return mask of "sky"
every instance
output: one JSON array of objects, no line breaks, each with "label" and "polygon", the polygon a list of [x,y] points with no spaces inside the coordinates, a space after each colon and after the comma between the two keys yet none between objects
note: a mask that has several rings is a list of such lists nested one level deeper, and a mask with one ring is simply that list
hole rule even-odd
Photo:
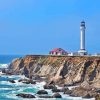
[{"label": "sky", "polygon": [[80,48],[80,23],[83,19],[86,23],[86,50],[90,53],[100,53],[100,0],[0,0],[0,54],[48,54],[48,52],[54,48],[59,48],[59,47],[64,49],[68,52],[75,52],[79,50]]}]

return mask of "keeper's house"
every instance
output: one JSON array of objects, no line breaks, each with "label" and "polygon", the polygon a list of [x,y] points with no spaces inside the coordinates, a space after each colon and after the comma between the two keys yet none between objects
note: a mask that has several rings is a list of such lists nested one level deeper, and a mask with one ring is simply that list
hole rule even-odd
[{"label": "keeper's house", "polygon": [[64,50],[61,48],[56,48],[49,52],[50,55],[68,55],[68,53]]}]

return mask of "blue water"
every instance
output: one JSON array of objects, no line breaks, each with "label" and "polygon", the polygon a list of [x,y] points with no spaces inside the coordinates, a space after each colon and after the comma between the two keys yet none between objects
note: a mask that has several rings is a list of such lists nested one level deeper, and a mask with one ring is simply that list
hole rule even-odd
[{"label": "blue water", "polygon": [[[25,84],[17,81],[20,80],[18,79],[25,78],[25,76],[19,75],[14,76],[16,75],[9,76],[7,75],[8,76],[4,75],[0,75],[0,100],[35,100],[33,99],[24,99],[20,97],[17,97],[16,94],[23,93],[27,93],[35,95],[37,98],[36,100],[46,100],[44,99],[39,99],[37,94],[36,96],[36,92],[39,90],[43,89],[43,84],[44,86],[45,82],[37,82],[37,84],[35,85],[29,84]],[[18,58],[23,56],[15,55],[0,55],[0,68],[2,68],[6,66],[6,64],[9,64],[13,59]],[[63,98],[61,99],[49,99],[45,98],[48,100],[83,100],[83,99],[79,97],[80,98],[73,98],[69,96],[65,95],[62,93],[61,94]],[[53,95],[52,91],[51,90],[47,90],[49,94],[49,95]],[[13,80],[12,79],[16,81],[16,83],[10,83],[9,80]]]},{"label": "blue water", "polygon": [[0,55],[0,64],[6,64],[10,63],[13,59],[23,57],[22,55]]}]

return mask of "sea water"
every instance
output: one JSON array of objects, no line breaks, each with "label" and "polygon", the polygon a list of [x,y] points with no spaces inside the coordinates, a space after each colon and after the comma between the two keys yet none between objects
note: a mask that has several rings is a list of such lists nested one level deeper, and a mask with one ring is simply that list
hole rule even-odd
[{"label": "sea water", "polygon": [[[20,93],[27,93],[35,95],[37,97],[36,100],[45,100],[45,99],[38,98],[37,91],[43,89],[43,85],[47,84],[44,82],[38,82],[34,85],[35,84],[25,84],[17,81],[20,79],[24,79],[26,77],[22,75],[9,75],[11,76],[5,75],[1,75],[0,78],[0,100],[34,100],[32,99],[24,99],[20,97],[15,96]],[[12,55],[14,56],[9,55],[5,55],[3,56],[4,55],[0,56],[0,68],[7,68],[9,63],[14,59],[17,58],[22,57],[17,55],[17,56]],[[62,94],[64,93],[59,93],[62,95],[62,99],[47,99],[46,97],[46,100],[83,100],[81,97],[71,97],[67,95]],[[53,95],[52,91],[50,90],[45,90],[48,91],[48,95]],[[16,83],[10,83],[9,80],[15,80]],[[93,100],[95,99],[90,99]],[[87,99],[83,99],[85,100]]]}]

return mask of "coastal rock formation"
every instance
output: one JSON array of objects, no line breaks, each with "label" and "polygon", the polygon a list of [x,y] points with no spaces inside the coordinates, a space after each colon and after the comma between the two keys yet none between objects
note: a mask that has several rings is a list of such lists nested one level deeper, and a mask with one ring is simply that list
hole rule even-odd
[{"label": "coastal rock formation", "polygon": [[48,94],[48,92],[44,90],[40,90],[36,93],[40,95],[43,94]]},{"label": "coastal rock formation", "polygon": [[100,94],[98,94],[95,96],[95,100],[100,100]]},{"label": "coastal rock formation", "polygon": [[81,87],[75,87],[77,88],[73,88],[71,91],[70,97],[71,96],[80,97],[87,98],[91,98],[95,96],[96,94],[95,90],[89,90],[85,88]]},{"label": "coastal rock formation", "polygon": [[9,80],[10,83],[17,83],[13,80]]},{"label": "coastal rock formation", "polygon": [[69,85],[74,85],[80,83],[84,83],[82,82],[87,81],[90,85],[91,86],[95,88],[100,88],[100,57],[90,57],[86,56],[82,57],[80,56],[76,57],[62,56],[53,56],[47,55],[49,56],[34,55],[30,55],[28,56],[24,56],[26,57],[16,59],[9,65],[8,69],[8,73],[17,74],[23,74],[27,77],[32,78],[36,75],[48,78],[51,82],[52,80],[57,84],[65,84],[66,86]]},{"label": "coastal rock formation", "polygon": [[52,95],[54,96],[47,96],[49,95],[43,96],[39,96],[39,98],[62,98],[62,97],[59,93],[55,93],[55,94]]},{"label": "coastal rock formation", "polygon": [[21,79],[17,81],[20,82],[27,84],[36,84],[36,81],[34,81],[30,79]]},{"label": "coastal rock formation", "polygon": [[60,89],[59,89],[56,87],[52,89],[52,92],[64,92],[64,93],[69,91],[69,89],[65,87]]},{"label": "coastal rock formation", "polygon": [[58,93],[56,93],[51,97],[56,98],[62,98],[62,96]]},{"label": "coastal rock formation", "polygon": [[21,93],[16,95],[17,96],[19,96],[23,98],[35,98],[35,96],[30,94],[25,94]]},{"label": "coastal rock formation", "polygon": [[55,85],[46,85],[48,84],[44,85],[44,89],[52,89],[56,88]]}]

